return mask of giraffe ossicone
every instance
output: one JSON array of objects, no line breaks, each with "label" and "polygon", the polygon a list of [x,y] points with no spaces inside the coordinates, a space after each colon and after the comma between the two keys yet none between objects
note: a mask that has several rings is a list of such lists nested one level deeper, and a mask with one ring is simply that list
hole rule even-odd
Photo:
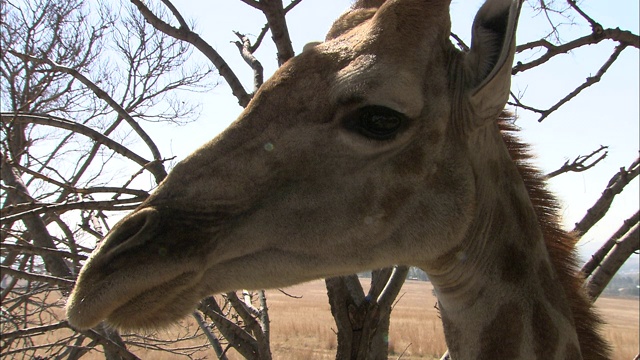
[{"label": "giraffe ossicone", "polygon": [[447,344],[454,359],[607,359],[607,347],[597,331],[598,320],[581,290],[581,282],[574,264],[573,239],[559,229],[554,200],[544,189],[543,178],[527,164],[526,150],[512,135],[504,108],[509,95],[511,70],[515,49],[515,30],[521,4],[519,0],[487,0],[475,18],[470,52],[460,52],[450,42],[449,0],[360,0],[334,23],[325,42],[306,47],[304,52],[285,63],[261,88],[239,118],[229,128],[179,163],[145,202],[113,228],[83,267],[66,309],[70,323],[79,328],[93,327],[104,320],[114,327],[129,329],[163,327],[192,312],[199,300],[210,294],[240,289],[281,287],[317,278],[346,274],[398,264],[415,265],[427,272],[437,291]]}]

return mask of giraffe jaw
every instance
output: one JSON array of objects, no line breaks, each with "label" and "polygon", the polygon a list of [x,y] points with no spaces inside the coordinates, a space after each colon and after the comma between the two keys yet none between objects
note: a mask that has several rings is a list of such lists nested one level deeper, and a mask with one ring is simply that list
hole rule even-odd
[{"label": "giraffe jaw", "polygon": [[[197,284],[189,286],[180,286],[189,278],[195,275],[191,273],[185,273],[168,282],[152,288],[134,297],[127,302],[116,309],[106,318],[106,322],[110,325],[119,329],[155,329],[163,327],[175,322],[193,311],[201,297],[197,295]],[[161,299],[161,303],[153,303],[157,299]]]},{"label": "giraffe jaw", "polygon": [[170,272],[161,272],[142,269],[134,276],[125,276],[119,272],[97,280],[94,272],[89,268],[81,273],[78,284],[74,289],[69,299],[66,310],[69,323],[73,326],[80,329],[87,329],[95,326],[105,319],[109,326],[124,330],[149,329],[162,327],[174,322],[191,312],[201,298],[199,281],[202,277],[202,272],[190,271],[184,272],[174,277],[167,276]]}]

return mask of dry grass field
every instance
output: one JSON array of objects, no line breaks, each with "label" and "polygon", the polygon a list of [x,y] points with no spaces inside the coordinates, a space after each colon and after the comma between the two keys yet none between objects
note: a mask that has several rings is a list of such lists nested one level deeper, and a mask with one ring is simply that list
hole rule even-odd
[{"label": "dry grass field", "polygon": [[[304,297],[300,299],[291,299],[277,291],[268,291],[269,306],[272,323],[272,348],[274,359],[333,359],[335,352],[335,338],[332,329],[336,329],[330,313],[323,281],[315,281],[285,289],[288,293]],[[432,293],[432,286],[429,282],[407,281],[400,294],[401,298],[392,312],[389,339],[391,352],[389,359],[397,359],[402,352],[402,359],[430,359],[439,358],[445,350],[443,331],[437,311],[434,307],[436,300]],[[638,299],[601,298],[595,304],[607,322],[603,332],[614,348],[614,360],[632,360],[639,351],[639,303]],[[367,287],[367,280],[363,278],[363,287]]]},{"label": "dry grass field", "polygon": [[[278,360],[311,359],[334,359],[336,350],[335,325],[331,316],[323,280],[319,280],[284,289],[287,293],[302,297],[298,299],[289,297],[276,290],[268,290],[268,303],[271,320],[271,339],[273,358]],[[444,336],[437,311],[434,307],[436,300],[432,293],[431,284],[427,282],[407,281],[400,294],[400,298],[392,312],[389,338],[390,352],[389,359],[437,359],[445,350]],[[614,360],[631,360],[639,351],[639,299],[601,298],[596,304],[607,323],[604,329],[605,335],[614,348]],[[165,339],[173,339],[195,333],[195,321],[190,318],[184,320],[189,327],[189,331],[179,327],[161,332],[161,337]],[[175,355],[138,348],[130,349],[142,359],[169,360],[180,358]],[[44,344],[55,341],[54,336],[60,336],[64,333],[58,332],[31,339],[36,343]],[[184,341],[175,346],[186,347],[203,343],[207,341],[201,335],[200,339]],[[216,359],[212,350],[196,353],[195,358]],[[103,355],[96,351],[86,355],[83,359],[104,359]],[[230,359],[242,359],[237,353],[230,351],[228,355]],[[362,279],[364,289],[368,288],[368,279]],[[10,359],[24,358],[18,354]],[[42,356],[48,355],[43,351]]]},{"label": "dry grass field", "polygon": [[[335,327],[328,303],[324,281],[319,280],[285,289],[287,293],[303,297],[299,299],[292,299],[277,291],[268,291],[270,317],[272,321],[272,348],[274,359],[299,359],[306,358],[331,359],[335,358],[336,341],[334,331]],[[396,359],[403,352],[402,359],[426,359],[439,358],[446,349],[441,323],[434,306],[436,302],[430,283],[414,281],[407,281],[400,294],[402,296],[392,312],[389,338],[390,358]],[[363,287],[367,289],[369,279],[362,279]]]}]

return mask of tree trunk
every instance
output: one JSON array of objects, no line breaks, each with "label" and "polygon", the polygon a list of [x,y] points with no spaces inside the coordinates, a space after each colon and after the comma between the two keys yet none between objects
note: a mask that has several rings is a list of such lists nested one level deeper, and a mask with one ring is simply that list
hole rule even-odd
[{"label": "tree trunk", "polygon": [[594,272],[587,286],[587,290],[590,297],[595,301],[599,296],[610,281],[627,259],[636,251],[640,250],[640,236],[638,224],[636,225],[623,239],[619,241],[600,265]]},{"label": "tree trunk", "polygon": [[366,296],[356,275],[331,278],[325,279],[332,314],[337,326],[337,348],[336,359],[369,360],[380,360],[388,358],[388,338],[392,305],[399,292],[408,272],[408,267],[400,266],[393,268],[387,268],[373,271],[370,290]]},{"label": "tree trunk", "polygon": [[617,244],[618,240],[627,233],[628,233],[631,228],[639,222],[640,218],[640,214],[638,211],[631,217],[624,221],[623,225],[598,249],[584,265],[581,270],[585,277],[589,277],[592,273],[600,264],[613,247]]},{"label": "tree trunk", "polygon": [[[7,160],[4,156],[4,154],[0,154],[1,162],[0,170],[2,179],[11,190],[7,192],[8,201],[12,204],[30,203],[34,201],[31,197],[27,188],[21,178],[18,172]],[[22,220],[33,240],[33,244],[39,247],[50,249],[57,249],[44,221],[39,215],[33,214],[28,214]],[[68,279],[72,277],[71,271],[64,261],[62,257],[50,254],[43,254],[41,256],[45,264],[46,270],[55,276]],[[63,289],[64,292],[71,289]]]}]

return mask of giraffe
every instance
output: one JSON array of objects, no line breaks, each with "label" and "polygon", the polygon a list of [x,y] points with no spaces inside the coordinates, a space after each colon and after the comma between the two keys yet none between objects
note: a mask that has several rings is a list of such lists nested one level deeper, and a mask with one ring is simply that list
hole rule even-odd
[{"label": "giraffe", "polygon": [[509,95],[511,68],[515,51],[515,29],[521,5],[520,0],[487,0],[475,15],[470,52],[460,52],[450,42],[449,0],[359,0],[333,24],[324,42],[310,46],[287,62],[264,84],[238,119],[226,130],[179,163],[144,203],[114,227],[83,267],[67,305],[68,322],[79,328],[89,328],[103,321],[122,329],[161,328],[190,313],[200,299],[210,294],[244,288],[275,288],[323,277],[340,275],[397,264],[415,265],[427,272],[437,292],[446,341],[453,359],[608,359],[608,349],[597,330],[599,322],[582,290],[575,266],[574,240],[559,228],[554,199],[544,188],[543,177],[528,164],[528,150],[514,137],[509,114],[503,110]]}]

